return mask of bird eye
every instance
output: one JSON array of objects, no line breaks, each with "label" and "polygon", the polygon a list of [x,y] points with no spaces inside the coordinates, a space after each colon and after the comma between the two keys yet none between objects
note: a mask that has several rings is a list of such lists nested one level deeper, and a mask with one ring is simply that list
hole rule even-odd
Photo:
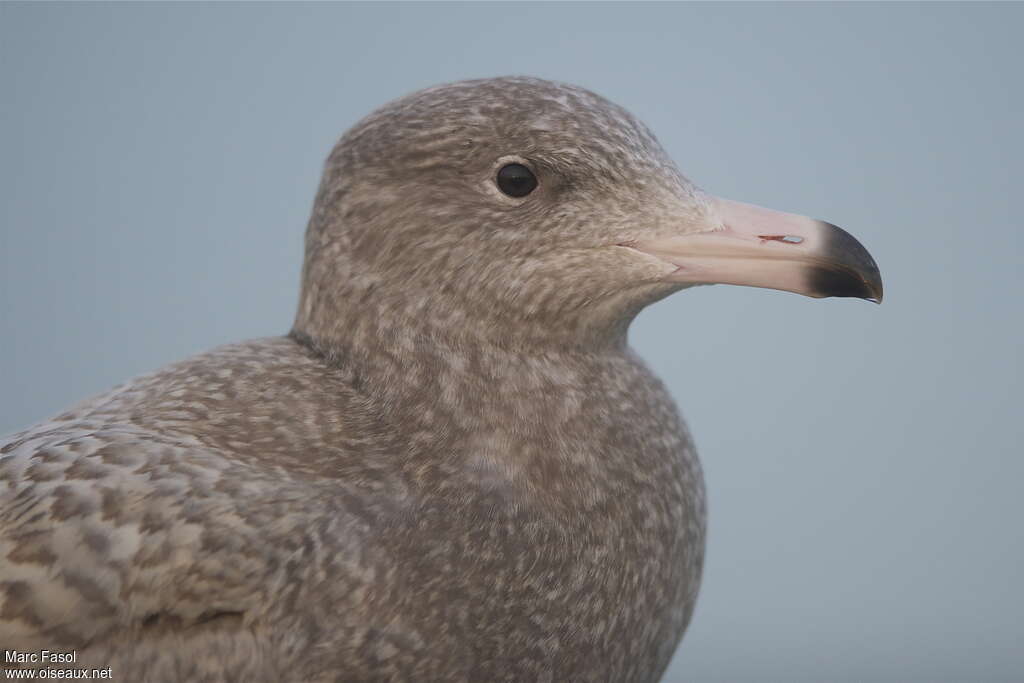
[{"label": "bird eye", "polygon": [[500,190],[508,196],[519,198],[529,194],[537,187],[538,182],[532,171],[524,165],[516,163],[504,165],[497,173],[496,182]]}]

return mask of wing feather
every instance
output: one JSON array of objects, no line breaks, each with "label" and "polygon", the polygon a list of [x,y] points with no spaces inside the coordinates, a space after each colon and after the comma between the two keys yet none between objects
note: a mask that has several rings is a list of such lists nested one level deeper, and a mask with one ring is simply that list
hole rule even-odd
[{"label": "wing feather", "polygon": [[[0,455],[0,640],[18,648],[79,647],[161,619],[187,626],[221,614],[241,615],[250,624],[273,606],[284,585],[305,579],[325,561],[315,557],[324,544],[316,538],[317,522],[332,507],[334,521],[345,520],[343,491],[324,501],[315,482],[302,481],[212,453],[190,437],[159,434],[129,426],[49,425],[16,435]],[[347,525],[348,548],[358,551],[354,525]]]}]

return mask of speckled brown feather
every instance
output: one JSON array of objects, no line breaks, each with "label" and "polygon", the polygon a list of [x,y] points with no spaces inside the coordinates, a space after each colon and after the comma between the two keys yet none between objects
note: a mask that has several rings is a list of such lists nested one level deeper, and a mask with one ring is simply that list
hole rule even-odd
[{"label": "speckled brown feather", "polygon": [[[111,667],[116,681],[187,681],[655,681],[663,673],[693,611],[703,559],[705,507],[701,474],[693,447],[666,390],[626,346],[626,327],[640,308],[677,288],[659,283],[656,263],[630,261],[607,245],[639,235],[678,230],[680,215],[698,222],[705,211],[703,195],[679,174],[649,132],[622,109],[582,89],[530,78],[462,82],[416,93],[384,107],[349,131],[330,156],[310,223],[299,313],[291,336],[223,346],[131,382],[7,439],[0,462],[0,640],[7,649],[77,649],[80,665]],[[541,179],[537,192],[521,202],[502,197],[491,183],[495,164],[509,155],[530,160]]]}]

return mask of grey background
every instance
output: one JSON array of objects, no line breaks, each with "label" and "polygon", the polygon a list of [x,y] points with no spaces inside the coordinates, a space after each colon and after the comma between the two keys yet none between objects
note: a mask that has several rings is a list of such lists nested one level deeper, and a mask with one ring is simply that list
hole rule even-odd
[{"label": "grey background", "polygon": [[1021,403],[1022,149],[1022,4],[414,5],[25,5],[0,3],[0,206],[2,245],[0,304],[0,432],[25,426],[128,377],[223,342],[286,332],[296,304],[302,234],[323,158],[341,132],[377,105],[417,88],[466,77],[524,73],[579,83],[607,95],[647,121],[687,175],[713,193],[831,220],[861,237],[881,266],[887,290],[884,306],[722,286],[684,292],[647,310],[634,326],[631,340],[671,387],[694,432],[706,466],[711,512],[707,574],[695,618],[667,678],[673,681],[1024,681]]}]

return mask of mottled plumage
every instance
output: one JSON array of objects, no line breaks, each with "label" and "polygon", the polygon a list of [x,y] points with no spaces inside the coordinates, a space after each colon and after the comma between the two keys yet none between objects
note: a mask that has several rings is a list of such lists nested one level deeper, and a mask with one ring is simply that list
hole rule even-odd
[{"label": "mottled plumage", "polygon": [[[716,203],[681,176],[647,129],[621,108],[579,88],[523,77],[457,83],[415,93],[374,112],[345,135],[329,157],[310,221],[299,312],[291,335],[222,347],[147,375],[7,439],[0,460],[0,640],[5,648],[77,650],[79,666],[111,667],[116,681],[590,680],[653,681],[663,672],[693,612],[704,556],[705,500],[700,468],[689,437],[665,389],[626,345],[627,324],[643,306],[690,283],[666,278],[680,268],[647,250],[646,241],[723,229]],[[521,200],[503,195],[494,184],[495,170],[511,160],[530,164],[541,184]]]}]

